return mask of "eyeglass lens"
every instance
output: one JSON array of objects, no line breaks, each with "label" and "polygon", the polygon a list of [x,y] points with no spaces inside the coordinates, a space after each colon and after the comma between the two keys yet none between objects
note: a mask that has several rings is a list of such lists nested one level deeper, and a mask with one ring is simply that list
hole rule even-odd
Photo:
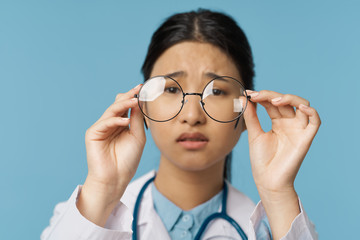
[{"label": "eyeglass lens", "polygon": [[[144,115],[155,121],[167,121],[175,117],[181,110],[184,104],[184,94],[180,85],[172,78],[164,76],[159,76],[147,80],[140,90],[138,98],[139,98],[139,106]],[[229,77],[220,77],[212,80],[206,85],[202,93],[201,105],[208,116],[217,121],[222,122],[229,122],[239,118],[245,109],[247,102],[245,90],[239,81]]]}]

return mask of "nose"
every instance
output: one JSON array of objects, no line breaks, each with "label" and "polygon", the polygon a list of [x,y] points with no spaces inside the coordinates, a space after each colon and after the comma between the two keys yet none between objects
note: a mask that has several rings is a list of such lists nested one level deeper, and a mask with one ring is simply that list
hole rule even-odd
[{"label": "nose", "polygon": [[182,123],[186,123],[192,126],[200,124],[204,124],[206,122],[206,118],[205,113],[202,108],[200,96],[192,95],[187,95],[184,100],[184,104],[182,109],[178,116],[178,120]]}]

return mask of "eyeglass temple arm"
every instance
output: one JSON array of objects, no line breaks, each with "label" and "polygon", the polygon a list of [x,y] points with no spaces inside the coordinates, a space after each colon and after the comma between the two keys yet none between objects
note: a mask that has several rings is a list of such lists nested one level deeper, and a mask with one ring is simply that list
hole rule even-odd
[{"label": "eyeglass temple arm", "polygon": [[[148,129],[148,127],[145,120],[145,117],[143,117],[144,124],[146,129]],[[139,95],[138,94],[134,94],[134,98],[139,98]]]},{"label": "eyeglass temple arm", "polygon": [[[234,128],[235,130],[238,125],[240,119],[239,117],[236,121]],[[250,102],[251,100],[251,96],[249,95],[247,95],[247,98]]]}]

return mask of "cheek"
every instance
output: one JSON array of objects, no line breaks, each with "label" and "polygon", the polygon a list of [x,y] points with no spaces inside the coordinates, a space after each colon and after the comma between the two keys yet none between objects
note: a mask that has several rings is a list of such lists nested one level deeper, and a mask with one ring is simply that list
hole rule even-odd
[{"label": "cheek", "polygon": [[168,148],[170,146],[170,142],[169,140],[172,133],[171,133],[173,128],[172,128],[165,123],[158,122],[148,121],[148,125],[153,139],[155,143],[160,150]]},{"label": "cheek", "polygon": [[235,128],[235,122],[227,123],[222,124],[216,128],[215,127],[212,129],[216,129],[216,133],[214,133],[213,137],[219,144],[218,143],[218,148],[225,148],[223,149],[227,151],[225,152],[230,152],[234,146],[235,146],[239,139],[242,133],[243,121],[240,120],[236,129]]}]

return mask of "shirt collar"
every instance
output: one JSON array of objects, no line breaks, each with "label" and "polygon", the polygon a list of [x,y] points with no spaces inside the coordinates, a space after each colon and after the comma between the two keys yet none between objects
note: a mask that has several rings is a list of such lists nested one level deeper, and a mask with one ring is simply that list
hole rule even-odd
[{"label": "shirt collar", "polygon": [[219,211],[220,209],[223,192],[221,189],[221,191],[209,200],[199,205],[187,212],[193,215],[194,216],[195,224],[196,226],[200,227],[206,218],[212,214]]},{"label": "shirt collar", "polygon": [[157,190],[156,186],[152,182],[151,187],[152,195],[155,209],[158,214],[163,222],[167,230],[170,231],[177,221],[177,220],[180,216],[182,212],[182,209],[177,206],[169,200]]},{"label": "shirt collar", "polygon": [[222,195],[223,191],[221,191],[207,202],[203,203],[188,211],[184,211],[173,203],[158,191],[155,185],[152,182],[151,187],[151,191],[153,199],[155,209],[158,215],[159,215],[167,230],[167,231],[171,231],[174,226],[183,213],[185,213],[193,215],[196,226],[200,227],[203,222],[209,215],[218,211],[221,205]]}]

